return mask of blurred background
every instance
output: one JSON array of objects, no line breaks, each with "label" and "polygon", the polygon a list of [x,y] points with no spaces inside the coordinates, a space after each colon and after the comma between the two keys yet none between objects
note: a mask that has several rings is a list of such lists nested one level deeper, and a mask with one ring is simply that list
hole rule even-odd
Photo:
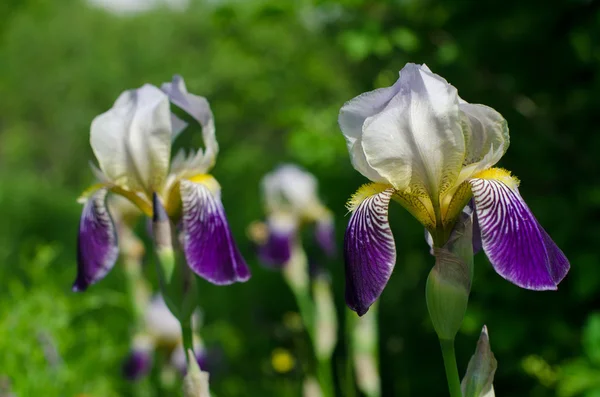
[{"label": "blurred background", "polygon": [[[345,201],[366,179],[352,169],[336,117],[340,107],[347,100],[367,90],[392,84],[406,62],[425,63],[459,89],[460,96],[470,102],[487,104],[501,112],[509,122],[512,144],[500,164],[521,178],[521,193],[539,220],[570,260],[573,268],[557,292],[534,292],[520,289],[497,276],[483,254],[476,256],[476,273],[467,317],[456,341],[459,370],[463,374],[483,323],[489,327],[492,346],[499,364],[495,382],[497,396],[600,396],[600,186],[599,135],[600,83],[600,2],[586,0],[485,2],[417,0],[376,1],[360,0],[213,0],[201,1],[1,0],[0,5],[0,367],[0,396],[138,396],[171,395],[160,387],[160,372],[133,384],[122,379],[121,366],[131,344],[131,308],[127,297],[123,267],[118,264],[107,278],[81,295],[70,291],[76,272],[76,236],[81,208],[75,198],[94,180],[87,163],[94,159],[89,144],[89,125],[94,116],[108,109],[122,91],[148,82],[158,85],[177,73],[184,75],[189,91],[209,98],[215,117],[221,150],[213,173],[223,186],[223,200],[236,239],[254,274],[248,283],[221,288],[202,281],[204,322],[201,333],[206,343],[222,351],[221,369],[212,379],[212,388],[217,396],[299,396],[307,337],[290,324],[296,310],[294,298],[278,273],[260,267],[246,233],[247,224],[263,216],[258,184],[262,175],[281,162],[296,162],[315,174],[320,182],[320,197],[335,213],[339,248],[347,221]],[[392,205],[390,217],[398,248],[397,266],[380,304],[382,394],[389,396],[434,396],[446,394],[444,371],[436,337],[428,318],[424,296],[425,279],[433,263],[424,240],[422,227],[398,205]],[[342,258],[329,262],[339,315],[344,318]],[[293,357],[292,366],[273,366],[273,353],[284,349]],[[336,371],[346,364],[342,342],[334,357]],[[147,255],[145,272],[155,280],[152,255]],[[197,133],[192,143],[202,143]]]}]

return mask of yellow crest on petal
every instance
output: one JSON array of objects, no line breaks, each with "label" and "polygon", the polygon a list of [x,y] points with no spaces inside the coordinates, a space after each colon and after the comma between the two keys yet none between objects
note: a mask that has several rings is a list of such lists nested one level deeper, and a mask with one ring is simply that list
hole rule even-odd
[{"label": "yellow crest on petal", "polygon": [[369,183],[361,186],[351,197],[348,201],[346,205],[347,209],[351,212],[355,211],[358,206],[367,198],[382,192],[387,189],[392,188],[392,186],[388,184],[376,183]]},{"label": "yellow crest on petal", "polygon": [[490,168],[474,175],[472,179],[496,180],[501,182],[508,186],[509,188],[514,189],[518,188],[520,183],[519,179],[511,175],[511,172],[505,169],[501,168]]}]

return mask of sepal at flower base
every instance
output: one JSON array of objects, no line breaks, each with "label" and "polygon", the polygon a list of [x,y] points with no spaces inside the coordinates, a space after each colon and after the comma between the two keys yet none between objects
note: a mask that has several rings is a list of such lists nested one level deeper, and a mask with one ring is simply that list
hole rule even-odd
[{"label": "sepal at flower base", "polygon": [[195,277],[186,264],[184,256],[174,243],[177,241],[174,237],[172,224],[156,192],[153,196],[153,221],[152,226],[157,264],[157,271],[162,294],[169,309],[180,322],[188,321],[190,317],[198,305],[197,283]]},{"label": "sepal at flower base", "polygon": [[495,372],[497,368],[497,362],[491,350],[490,345],[488,332],[486,326],[484,326],[479,339],[475,353],[470,359],[465,376],[461,383],[461,388],[463,397],[494,397],[493,380]]},{"label": "sepal at flower base", "polygon": [[445,340],[453,340],[461,325],[466,311],[471,285],[473,266],[472,225],[473,221],[472,214],[463,213],[444,248],[433,248],[436,262],[428,277],[426,287],[426,298],[428,310],[435,330],[439,338]]}]

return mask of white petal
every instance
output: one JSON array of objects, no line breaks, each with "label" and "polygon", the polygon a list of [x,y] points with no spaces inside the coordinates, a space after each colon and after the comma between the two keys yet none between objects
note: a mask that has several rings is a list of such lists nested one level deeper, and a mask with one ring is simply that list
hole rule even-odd
[{"label": "white petal", "polygon": [[377,182],[385,182],[385,179],[367,163],[362,147],[361,137],[365,120],[370,117],[382,111],[393,97],[398,93],[400,81],[399,79],[395,84],[389,87],[381,88],[362,94],[345,103],[339,112],[338,121],[341,130],[346,140],[352,164],[356,170],[372,181]]},{"label": "white petal", "polygon": [[413,189],[426,191],[432,197],[445,191],[453,185],[461,168],[465,150],[464,141],[461,129],[458,96],[456,89],[442,78],[415,64],[407,64],[400,73],[398,92],[383,111],[367,119],[363,127],[362,144],[368,164],[374,169],[398,190]]},{"label": "white petal", "polygon": [[117,100],[111,109],[95,118],[91,126],[91,145],[103,173],[114,183],[131,190],[142,190],[148,192],[160,189],[168,171],[171,145],[171,117],[169,106],[168,97],[157,88],[150,85],[145,85],[138,89],[125,91]]},{"label": "white petal", "polygon": [[300,214],[319,204],[317,193],[317,180],[312,174],[293,164],[285,164],[278,167],[272,172],[265,175],[262,181],[262,188],[266,207],[268,212],[283,212],[288,211],[293,213]]},{"label": "white petal", "polygon": [[213,114],[206,98],[188,93],[184,80],[181,76],[175,75],[171,83],[164,83],[161,88],[169,97],[170,101],[183,110],[199,122],[202,127],[202,132],[205,150],[198,150],[193,162],[190,163],[190,169],[187,176],[194,174],[204,173],[210,169],[214,164],[218,150],[218,144],[216,140]]},{"label": "white petal", "polygon": [[470,104],[461,100],[460,107],[462,122],[462,128],[465,139],[466,152],[464,162],[464,166],[456,183],[459,184],[466,180],[476,173],[489,168],[496,164],[506,151],[509,145],[509,136],[507,123],[500,113],[487,106],[478,104]]}]

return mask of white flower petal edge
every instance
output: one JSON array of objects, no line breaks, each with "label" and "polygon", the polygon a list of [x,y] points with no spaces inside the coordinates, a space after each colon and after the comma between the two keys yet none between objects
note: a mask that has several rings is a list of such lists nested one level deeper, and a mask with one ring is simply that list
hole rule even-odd
[{"label": "white flower petal edge", "polygon": [[120,95],[111,109],[95,118],[92,123],[90,143],[102,171],[111,182],[130,190],[144,191],[149,193],[160,188],[164,181],[168,172],[171,146],[171,116],[168,97],[156,87],[146,84],[140,88],[126,91]]}]

